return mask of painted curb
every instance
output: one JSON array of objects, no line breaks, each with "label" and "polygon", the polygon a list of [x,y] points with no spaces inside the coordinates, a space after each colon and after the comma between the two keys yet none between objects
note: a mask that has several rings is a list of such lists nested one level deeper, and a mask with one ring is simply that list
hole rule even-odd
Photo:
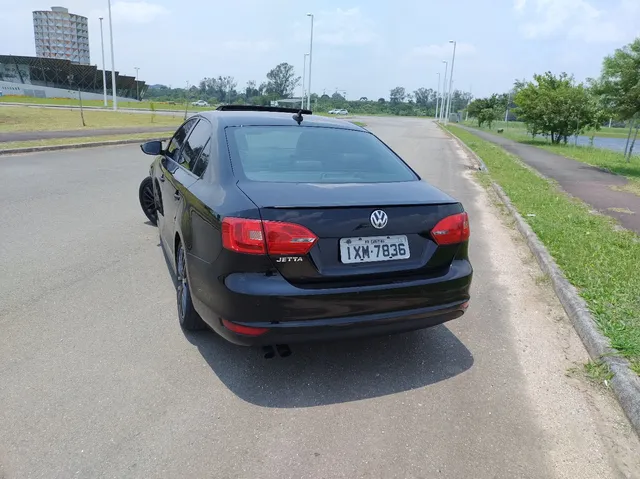
[{"label": "painted curb", "polygon": [[[492,181],[492,187],[505,206],[514,218],[519,231],[524,237],[531,251],[535,256],[542,271],[550,277],[555,292],[591,358],[595,361],[603,361],[608,365],[613,375],[611,382],[612,389],[622,409],[638,435],[640,437],[640,378],[630,368],[629,362],[623,358],[611,347],[608,339],[600,332],[594,319],[590,312],[586,303],[579,295],[575,287],[569,283],[564,274],[543,244],[529,225],[518,212],[505,192],[496,182]],[[465,148],[484,171],[488,170],[482,159],[454,134],[443,128],[446,132]]]},{"label": "painted curb", "polygon": [[0,156],[14,155],[24,153],[28,153],[52,151],[72,149],[77,149],[104,146],[114,146],[119,145],[140,143],[156,139],[161,140],[167,139],[167,137],[162,137],[160,132],[158,138],[133,139],[115,140],[85,143],[69,144],[42,146],[8,149],[0,150]]}]

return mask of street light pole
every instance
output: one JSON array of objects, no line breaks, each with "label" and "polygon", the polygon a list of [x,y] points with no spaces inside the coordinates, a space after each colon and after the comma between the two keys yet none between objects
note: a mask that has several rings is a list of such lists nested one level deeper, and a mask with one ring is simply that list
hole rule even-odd
[{"label": "street light pole", "polygon": [[438,77],[438,85],[437,89],[436,104],[435,117],[437,120],[438,116],[438,111],[440,91],[440,74],[439,72],[437,73]]},{"label": "street light pole", "polygon": [[445,125],[447,125],[450,114],[451,103],[452,97],[453,76],[455,59],[456,47],[456,41],[451,40],[449,43],[453,43],[453,52],[451,68],[450,80],[448,100],[447,104],[445,121]]},{"label": "street light pole", "polygon": [[309,52],[304,54],[303,63],[303,69],[302,88],[301,109],[304,109],[305,93],[306,70],[306,66],[307,56],[309,56]]},{"label": "street light pole", "polygon": [[107,93],[106,74],[105,67],[106,69],[105,60],[104,46],[103,29],[103,17],[99,17],[100,23],[101,41],[102,59],[102,66],[103,86],[104,106],[106,107],[108,106]]},{"label": "street light pole", "polygon": [[440,114],[439,121],[442,121],[444,118],[444,113],[446,100],[447,84],[448,62],[449,61],[442,61],[445,65],[444,79],[443,86],[443,90],[442,99],[440,107]]},{"label": "street light pole", "polygon": [[117,110],[116,82],[115,68],[114,51],[113,36],[112,21],[111,4],[111,0],[108,0],[109,25],[110,35],[111,58],[112,74],[112,83],[113,103],[113,107],[114,111]]},{"label": "street light pole", "polygon": [[311,13],[306,14],[311,18],[310,43],[309,54],[309,74],[308,87],[307,91],[308,97],[307,103],[308,109],[311,109],[311,90],[312,70],[312,66],[313,44],[313,37],[314,15]]},{"label": "street light pole", "polygon": [[139,102],[140,101],[139,92],[139,67],[134,67],[134,68],[136,71],[136,98]]}]

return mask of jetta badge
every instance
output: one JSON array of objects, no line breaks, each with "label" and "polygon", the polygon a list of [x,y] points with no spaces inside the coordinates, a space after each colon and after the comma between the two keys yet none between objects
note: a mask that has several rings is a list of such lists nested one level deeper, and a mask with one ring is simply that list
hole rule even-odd
[{"label": "jetta badge", "polygon": [[387,225],[388,221],[388,216],[384,211],[380,210],[376,210],[371,213],[370,219],[372,226],[377,229],[382,229]]}]

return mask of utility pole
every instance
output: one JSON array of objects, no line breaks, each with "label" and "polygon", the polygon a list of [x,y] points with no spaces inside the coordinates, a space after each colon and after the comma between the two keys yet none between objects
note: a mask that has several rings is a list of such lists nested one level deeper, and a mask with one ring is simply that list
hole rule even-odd
[{"label": "utility pole", "polygon": [[304,54],[303,63],[303,69],[302,88],[301,109],[304,109],[305,97],[305,91],[306,71],[306,66],[307,56],[309,56],[309,52]]},{"label": "utility pole", "polygon": [[100,23],[101,42],[102,60],[102,66],[103,86],[104,106],[106,107],[108,106],[107,93],[106,74],[105,67],[106,69],[105,60],[104,46],[103,27],[103,17],[99,17]]},{"label": "utility pole", "polygon": [[109,25],[110,33],[111,58],[112,68],[112,79],[113,101],[113,108],[115,112],[117,109],[116,82],[114,52],[113,34],[112,21],[111,4],[111,0],[108,0]]},{"label": "utility pole", "polygon": [[443,86],[443,92],[441,104],[440,109],[440,115],[439,122],[440,120],[441,122],[444,117],[444,108],[446,101],[446,88],[447,82],[448,66],[448,62],[446,61],[442,61],[445,65],[444,79]]},{"label": "utility pole", "polygon": [[185,109],[184,120],[188,119],[187,118],[188,106],[188,101],[189,85],[189,81],[186,82],[185,99]]},{"label": "utility pole", "polygon": [[446,110],[445,125],[447,125],[449,120],[451,104],[452,96],[453,88],[452,90],[453,84],[453,76],[455,59],[456,49],[456,41],[452,40],[448,42],[453,44],[453,53],[451,67],[450,81],[448,99]]},{"label": "utility pole", "polygon": [[437,73],[438,77],[438,85],[437,89],[436,102],[435,118],[437,121],[438,115],[438,107],[440,92],[440,74],[439,72]]},{"label": "utility pole", "polygon": [[470,85],[469,97],[467,102],[466,111],[465,122],[468,121],[469,113],[468,109],[471,101],[472,95],[472,85]]},{"label": "utility pole", "polygon": [[311,88],[312,72],[312,66],[313,44],[313,37],[314,15],[311,13],[306,14],[311,18],[310,43],[309,54],[309,76],[307,93],[308,95],[308,102],[307,100],[308,109],[311,109],[311,96],[312,92]]},{"label": "utility pole", "polygon": [[140,101],[139,90],[139,67],[134,67],[134,68],[136,71],[136,98],[139,102]]}]

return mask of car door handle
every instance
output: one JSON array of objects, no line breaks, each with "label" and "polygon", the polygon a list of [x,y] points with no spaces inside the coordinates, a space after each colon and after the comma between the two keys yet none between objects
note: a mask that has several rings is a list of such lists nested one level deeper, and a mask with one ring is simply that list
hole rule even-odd
[{"label": "car door handle", "polygon": [[165,177],[164,174],[161,174],[159,178],[160,181],[163,182],[165,181]]},{"label": "car door handle", "polygon": [[176,200],[180,200],[181,196],[179,192],[180,191],[176,191],[174,194],[174,199]]}]

